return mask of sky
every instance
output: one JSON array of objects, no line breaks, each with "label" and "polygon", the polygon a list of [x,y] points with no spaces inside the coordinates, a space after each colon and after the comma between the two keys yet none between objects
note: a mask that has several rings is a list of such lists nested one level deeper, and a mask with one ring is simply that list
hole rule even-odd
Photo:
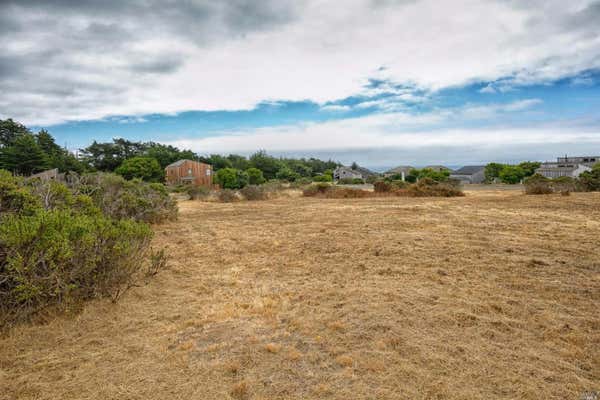
[{"label": "sky", "polygon": [[459,165],[553,159],[561,154],[600,155],[600,0],[351,0],[232,0],[228,1],[88,0],[0,0],[0,118],[12,118],[34,129],[48,128],[60,144],[75,149],[117,137],[170,144],[205,154],[250,154],[262,148],[273,155],[329,158],[381,170],[398,165]]}]

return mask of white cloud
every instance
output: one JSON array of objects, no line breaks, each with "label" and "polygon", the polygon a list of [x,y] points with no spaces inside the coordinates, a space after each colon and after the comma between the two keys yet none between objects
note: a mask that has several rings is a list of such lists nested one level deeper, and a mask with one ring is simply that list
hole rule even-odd
[{"label": "white cloud", "polygon": [[458,116],[460,120],[475,118],[526,109],[540,103],[536,98],[503,105],[491,105],[487,107],[466,108],[449,111],[443,110],[417,115],[402,113],[386,113],[332,121],[262,128],[240,132],[222,132],[213,136],[198,138],[183,138],[168,143],[183,148],[190,148],[201,153],[222,153],[235,152],[248,153],[261,149],[274,152],[304,151],[308,152],[323,151],[341,152],[351,150],[386,149],[419,149],[437,147],[449,148],[470,146],[476,148],[529,145],[537,143],[553,144],[576,142],[600,144],[600,131],[596,128],[585,128],[572,126],[498,127],[490,125],[474,128],[440,128]]},{"label": "white cloud", "polygon": [[[5,49],[0,59],[0,92],[13,94],[0,99],[0,117],[12,117],[28,124],[46,124],[69,120],[94,119],[112,115],[140,115],[148,113],[171,113],[189,110],[228,110],[251,109],[261,102],[272,100],[309,100],[323,104],[363,92],[368,78],[387,80],[432,90],[478,81],[495,81],[503,77],[512,76],[505,86],[544,82],[600,67],[600,32],[597,28],[598,13],[591,0],[539,0],[524,2],[480,0],[387,2],[364,0],[330,1],[308,0],[304,2],[235,2],[243,7],[205,1],[173,3],[166,7],[158,2],[105,2],[116,5],[113,11],[103,8],[104,2],[83,2],[85,6],[62,8],[28,6],[32,2],[3,2],[1,13],[25,28],[1,33],[0,44]],[[138,10],[144,4],[157,4],[159,18],[146,9]],[[196,14],[188,17],[190,4],[198,4]],[[387,88],[369,88],[374,94]]]},{"label": "white cloud", "polygon": [[330,112],[346,112],[351,110],[351,107],[344,105],[328,105],[321,107],[322,112],[323,111]]}]

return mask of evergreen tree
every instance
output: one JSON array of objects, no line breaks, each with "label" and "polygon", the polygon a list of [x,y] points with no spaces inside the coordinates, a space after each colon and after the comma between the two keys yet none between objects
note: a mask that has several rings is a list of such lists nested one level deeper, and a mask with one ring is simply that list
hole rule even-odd
[{"label": "evergreen tree", "polygon": [[46,170],[49,166],[48,160],[47,156],[38,144],[35,138],[32,134],[23,134],[16,137],[10,146],[3,147],[0,151],[0,167],[21,175],[29,175]]}]

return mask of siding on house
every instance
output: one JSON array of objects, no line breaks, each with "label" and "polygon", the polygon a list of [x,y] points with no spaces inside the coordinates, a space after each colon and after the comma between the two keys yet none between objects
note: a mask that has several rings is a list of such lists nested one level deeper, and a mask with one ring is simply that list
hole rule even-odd
[{"label": "siding on house", "polygon": [[485,166],[465,166],[451,173],[449,178],[459,180],[463,183],[474,184],[483,183],[485,180]]},{"label": "siding on house", "polygon": [[559,162],[556,163],[552,162],[544,163],[534,172],[548,178],[556,178],[565,176],[575,178],[579,177],[583,172],[592,170],[589,166],[582,164],[563,163]]},{"label": "siding on house", "polygon": [[334,180],[347,179],[364,179],[363,175],[360,171],[356,170],[352,170],[351,168],[345,167],[337,167],[333,172],[333,176]]},{"label": "siding on house", "polygon": [[212,169],[211,165],[190,160],[180,160],[165,167],[165,177],[166,183],[170,185],[187,184],[197,186],[203,186],[212,187]]}]

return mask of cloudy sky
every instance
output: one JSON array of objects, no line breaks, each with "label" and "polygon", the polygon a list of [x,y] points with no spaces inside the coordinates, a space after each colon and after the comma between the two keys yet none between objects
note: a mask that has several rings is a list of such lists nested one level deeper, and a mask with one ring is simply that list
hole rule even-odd
[{"label": "cloudy sky", "polygon": [[277,155],[303,155],[354,161],[378,169],[400,164],[438,164],[459,165],[492,161],[545,160],[567,153],[600,153],[600,1],[596,0],[321,0],[135,1],[0,0],[0,118],[12,118],[35,128],[45,127],[71,149],[84,146],[94,140],[109,140],[114,137],[170,143],[203,153],[250,153],[261,148]]}]

